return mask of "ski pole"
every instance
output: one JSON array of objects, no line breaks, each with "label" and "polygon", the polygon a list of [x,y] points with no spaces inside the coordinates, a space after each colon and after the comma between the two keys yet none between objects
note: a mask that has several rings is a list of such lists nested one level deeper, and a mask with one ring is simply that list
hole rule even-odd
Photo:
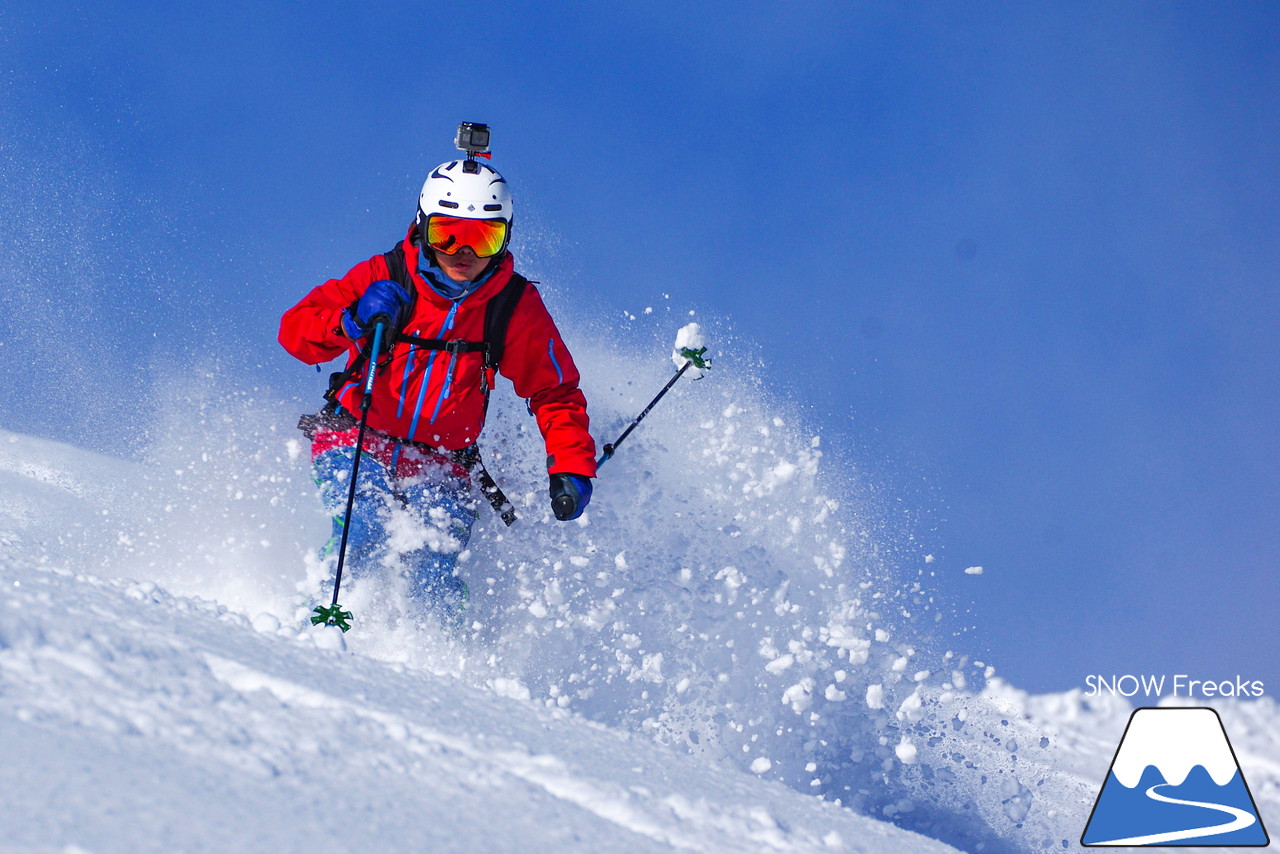
[{"label": "ski pole", "polygon": [[630,434],[691,366],[704,370],[710,370],[710,362],[705,358],[706,346],[696,350],[686,347],[679,350],[679,355],[686,360],[684,364],[665,385],[662,389],[614,442],[605,444],[603,449],[604,453],[597,463],[597,468],[612,458],[618,447]]},{"label": "ski pole", "polygon": [[344,633],[350,629],[351,612],[342,610],[338,602],[351,519],[357,487],[357,481],[377,366],[385,325],[385,321],[379,320],[376,325],[361,404],[361,414],[340,543],[332,602],[329,607],[317,606],[311,619],[313,625],[337,625]]}]

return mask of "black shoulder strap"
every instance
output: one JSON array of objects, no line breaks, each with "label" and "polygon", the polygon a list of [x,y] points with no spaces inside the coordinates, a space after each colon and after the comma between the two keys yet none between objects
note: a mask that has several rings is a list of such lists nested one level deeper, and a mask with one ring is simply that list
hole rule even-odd
[{"label": "black shoulder strap", "polygon": [[414,291],[413,284],[409,276],[402,243],[397,243],[393,249],[383,254],[389,273],[389,278],[404,287],[411,295]]},{"label": "black shoulder strap", "polygon": [[498,367],[504,354],[506,333],[514,312],[530,281],[518,273],[513,273],[509,281],[500,292],[491,299],[486,308],[484,339],[488,347],[486,364],[490,367]]}]

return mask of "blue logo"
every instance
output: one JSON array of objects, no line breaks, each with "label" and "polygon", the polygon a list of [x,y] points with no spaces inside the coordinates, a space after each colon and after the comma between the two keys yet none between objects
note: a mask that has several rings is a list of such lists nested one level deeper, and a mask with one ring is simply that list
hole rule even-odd
[{"label": "blue logo", "polygon": [[1141,708],[1133,712],[1080,842],[1086,847],[1137,846],[1262,847],[1269,845],[1269,838],[1218,715],[1212,708]]}]

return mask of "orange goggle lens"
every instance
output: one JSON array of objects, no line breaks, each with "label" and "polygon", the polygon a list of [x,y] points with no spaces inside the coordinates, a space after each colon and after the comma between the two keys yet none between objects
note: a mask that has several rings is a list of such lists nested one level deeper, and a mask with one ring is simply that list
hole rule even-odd
[{"label": "orange goggle lens", "polygon": [[426,243],[433,250],[452,256],[464,246],[468,246],[480,257],[490,257],[499,253],[505,245],[507,236],[507,223],[502,220],[480,220],[433,215],[428,219],[426,229]]}]

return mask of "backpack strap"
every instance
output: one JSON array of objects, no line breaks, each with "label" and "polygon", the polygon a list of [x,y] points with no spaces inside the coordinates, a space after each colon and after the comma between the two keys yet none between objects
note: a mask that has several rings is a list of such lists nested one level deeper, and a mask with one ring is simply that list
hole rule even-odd
[{"label": "backpack strap", "polygon": [[506,332],[518,303],[531,282],[521,275],[513,272],[509,281],[500,292],[491,299],[486,308],[484,339],[488,346],[486,361],[488,367],[497,368],[504,356]]},{"label": "backpack strap", "polygon": [[404,287],[407,293],[414,293],[414,286],[408,271],[402,243],[397,243],[392,249],[383,255],[388,270],[389,278]]},{"label": "backpack strap", "polygon": [[470,471],[475,472],[482,493],[507,526],[513,525],[517,518],[514,508],[494,479],[485,468],[478,446],[474,444],[454,453],[453,459]]},{"label": "backpack strap", "polygon": [[359,348],[356,356],[344,370],[331,373],[328,388],[323,396],[330,406],[336,409],[338,405],[338,397],[343,388],[348,384],[352,377],[358,377],[363,373],[365,364],[368,358],[368,348]]},{"label": "backpack strap", "polygon": [[406,342],[423,349],[445,351],[454,355],[475,352],[487,353],[488,348],[485,342],[473,342],[460,339],[428,339],[400,333],[395,340]]}]

